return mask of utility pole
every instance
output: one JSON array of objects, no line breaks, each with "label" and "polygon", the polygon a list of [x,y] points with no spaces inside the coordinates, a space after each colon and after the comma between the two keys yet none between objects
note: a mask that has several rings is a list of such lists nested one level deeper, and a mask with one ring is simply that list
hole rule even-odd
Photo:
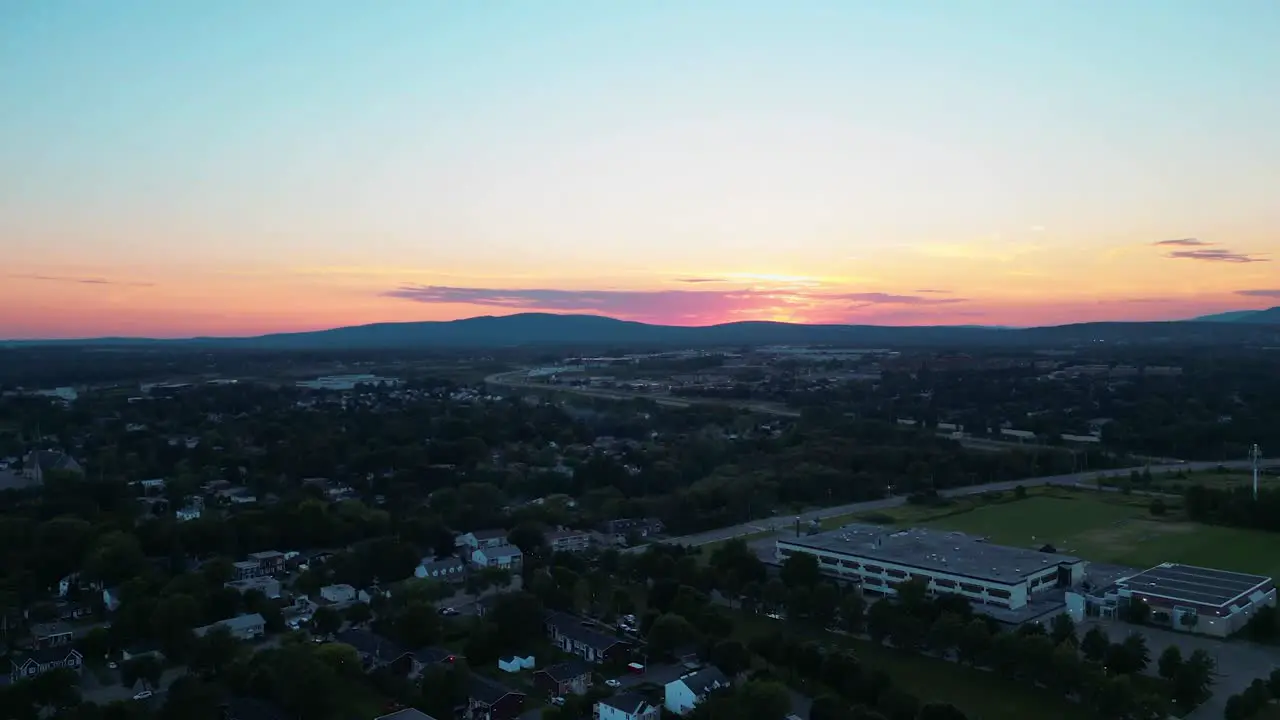
[{"label": "utility pole", "polygon": [[1253,484],[1253,498],[1256,502],[1258,498],[1258,490],[1261,456],[1259,445],[1255,444],[1251,447],[1250,456],[1252,466]]}]

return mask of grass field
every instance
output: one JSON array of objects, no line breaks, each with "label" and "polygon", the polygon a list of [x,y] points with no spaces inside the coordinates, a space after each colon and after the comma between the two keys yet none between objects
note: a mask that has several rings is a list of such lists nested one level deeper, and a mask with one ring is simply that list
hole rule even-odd
[{"label": "grass field", "polygon": [[[1078,720],[1086,716],[1080,707],[1050,693],[1008,680],[998,675],[935,658],[897,650],[803,626],[787,624],[785,629],[788,634],[846,646],[852,649],[867,667],[882,669],[892,677],[895,684],[926,702],[931,701],[951,703],[961,710],[972,720]],[[778,629],[780,622],[763,616],[735,613],[736,633],[742,641]]]},{"label": "grass field", "polygon": [[[923,525],[990,537],[992,542],[1019,547],[1038,547],[1048,542],[1061,552],[1096,561],[1146,567],[1165,562],[1177,562],[1275,576],[1280,575],[1280,534],[1196,524],[1175,518],[1154,519],[1144,506],[1131,499],[1105,499],[1086,494],[1036,495],[1020,501],[987,505],[965,512],[925,521]],[[904,517],[902,524],[916,524]]]}]

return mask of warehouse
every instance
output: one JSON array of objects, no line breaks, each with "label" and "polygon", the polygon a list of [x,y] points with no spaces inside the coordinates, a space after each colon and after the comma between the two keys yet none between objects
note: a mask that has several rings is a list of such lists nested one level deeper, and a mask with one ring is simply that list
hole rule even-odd
[{"label": "warehouse", "polygon": [[827,574],[860,582],[864,589],[886,595],[894,594],[893,586],[912,578],[928,578],[931,591],[962,594],[975,603],[1010,610],[1020,610],[1037,597],[1055,590],[1075,585],[1083,579],[1085,563],[1078,558],[1047,552],[990,544],[979,538],[961,533],[923,529],[895,530],[872,525],[851,524],[834,531],[776,540],[777,561],[782,562],[795,552],[816,556],[822,571]]},{"label": "warehouse", "polygon": [[1171,563],[1165,563],[1150,569],[1120,578],[1105,586],[1094,590],[1069,593],[1067,597],[1067,612],[1077,619],[1089,616],[1115,617],[1120,607],[1134,599],[1144,601],[1151,609],[1151,622],[1176,629],[1224,637],[1240,630],[1259,608],[1276,605],[1276,589],[1270,577]]}]

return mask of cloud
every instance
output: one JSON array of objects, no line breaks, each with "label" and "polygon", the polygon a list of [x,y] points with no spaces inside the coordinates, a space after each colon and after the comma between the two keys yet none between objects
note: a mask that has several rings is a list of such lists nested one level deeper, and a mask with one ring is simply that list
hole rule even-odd
[{"label": "cloud", "polygon": [[1166,257],[1178,259],[1188,259],[1216,262],[1239,263],[1268,262],[1269,259],[1242,253],[1238,253],[1225,249],[1216,249],[1209,249],[1178,251],[1169,253]]},{"label": "cloud", "polygon": [[411,285],[405,285],[387,292],[383,296],[430,304],[467,304],[527,311],[598,313],[628,319],[662,322],[719,322],[738,319],[775,319],[809,315],[814,312],[847,310],[873,306],[891,308],[951,304],[965,301],[961,298],[939,298],[879,292],[833,293],[803,289],[647,290],[575,290],[540,288],[514,289]]},{"label": "cloud", "polygon": [[725,278],[707,277],[695,277],[693,278],[679,278],[675,281],[682,283],[694,284],[713,283],[725,282]]},{"label": "cloud", "polygon": [[913,291],[916,293],[933,294],[950,294],[953,292],[949,290],[939,289],[917,289]]},{"label": "cloud", "polygon": [[1158,246],[1175,246],[1182,247],[1205,246],[1212,244],[1195,238],[1182,238],[1180,239],[1171,239],[1154,242],[1153,245]]},{"label": "cloud", "polygon": [[1252,297],[1275,298],[1280,298],[1280,289],[1253,289],[1249,290],[1242,290],[1236,291],[1237,295]]},{"label": "cloud", "polygon": [[34,274],[7,274],[8,278],[42,281],[97,285],[131,286],[138,287],[152,287],[154,283],[109,280],[102,278],[84,278],[61,276],[54,276]]}]

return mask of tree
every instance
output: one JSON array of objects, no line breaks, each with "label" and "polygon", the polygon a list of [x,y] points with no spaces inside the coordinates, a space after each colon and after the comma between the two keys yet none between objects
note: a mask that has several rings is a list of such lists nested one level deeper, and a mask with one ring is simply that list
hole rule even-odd
[{"label": "tree", "polygon": [[372,618],[372,611],[367,603],[360,602],[356,602],[346,608],[344,612],[345,619],[349,622],[356,625],[367,622]]},{"label": "tree", "polygon": [[784,561],[780,573],[781,582],[788,588],[811,587],[817,584],[821,579],[821,573],[818,560],[815,556],[805,553],[793,553]]},{"label": "tree", "polygon": [[531,594],[525,592],[503,593],[497,597],[492,609],[487,615],[488,620],[493,623],[502,639],[514,647],[525,647],[543,637],[543,605]]},{"label": "tree", "polygon": [[712,649],[710,656],[711,662],[727,676],[731,678],[750,668],[752,657],[750,651],[741,641],[735,639],[721,640]]},{"label": "tree", "polygon": [[343,619],[339,612],[332,608],[327,606],[323,606],[316,609],[312,616],[311,622],[311,626],[315,634],[320,635],[332,635],[337,633],[341,628]]},{"label": "tree", "polygon": [[394,620],[396,638],[410,647],[419,647],[433,644],[439,640],[442,629],[441,618],[433,606],[420,602],[412,602],[398,613]]},{"label": "tree", "polygon": [[159,720],[223,720],[222,696],[217,687],[193,675],[180,675],[170,686],[164,696],[164,704],[158,716]]},{"label": "tree", "polygon": [[1075,623],[1069,615],[1065,613],[1060,613],[1051,620],[1050,625],[1049,634],[1055,644],[1058,645],[1064,642],[1076,643],[1078,639]]},{"label": "tree", "polygon": [[656,619],[650,628],[646,638],[651,653],[660,656],[669,656],[678,648],[696,639],[696,631],[684,617],[671,613],[667,613]]},{"label": "tree", "polygon": [[1167,506],[1163,499],[1159,498],[1154,498],[1149,505],[1149,511],[1152,516],[1161,517],[1167,513]]},{"label": "tree", "polygon": [[195,639],[188,668],[207,677],[218,676],[236,660],[242,649],[241,643],[225,628],[219,627],[208,632],[202,637]]},{"label": "tree", "polygon": [[947,612],[943,612],[928,630],[927,645],[936,652],[946,655],[958,646],[965,629],[965,625],[957,615]]},{"label": "tree", "polygon": [[159,659],[152,655],[147,655],[123,663],[120,668],[120,675],[123,687],[132,688],[141,680],[147,688],[157,688],[163,672],[163,666]]},{"label": "tree", "polygon": [[1102,662],[1106,656],[1111,644],[1107,634],[1096,625],[1086,632],[1081,642],[1081,651],[1085,658],[1094,662]]},{"label": "tree", "polygon": [[1074,643],[1070,641],[1063,641],[1054,649],[1050,664],[1050,684],[1062,693],[1068,695],[1080,689],[1084,678],[1084,673],[1081,660]]},{"label": "tree", "polygon": [[360,678],[363,674],[363,668],[358,654],[354,647],[343,643],[326,643],[315,648],[314,653],[315,657],[328,666],[340,677],[353,678]]},{"label": "tree", "polygon": [[788,596],[788,589],[786,584],[778,578],[772,578],[764,585],[763,589],[762,600],[766,608],[771,611],[778,612],[783,608]]},{"label": "tree", "polygon": [[929,703],[921,707],[916,720],[967,720],[966,715],[953,705],[942,703]]},{"label": "tree", "polygon": [[981,663],[987,655],[991,647],[992,642],[991,631],[983,620],[976,618],[968,622],[961,635],[957,647],[958,655],[961,660],[972,665]]},{"label": "tree", "polygon": [[[1209,696],[1216,667],[1216,663],[1204,649],[1197,649],[1180,664],[1172,678],[1172,693],[1175,700],[1180,706],[1185,707],[1197,704]],[[1269,688],[1266,694],[1271,695]],[[1160,672],[1163,676],[1163,667]]]},{"label": "tree", "polygon": [[836,695],[828,694],[823,694],[814,699],[809,711],[809,720],[852,720],[852,711],[848,703]]},{"label": "tree", "polygon": [[524,522],[512,529],[508,536],[509,542],[520,549],[527,556],[536,556],[542,554],[547,545],[545,535],[540,525],[533,522]]},{"label": "tree", "polygon": [[786,686],[778,682],[764,681],[748,681],[737,694],[743,711],[743,720],[782,720],[790,712],[791,698]]},{"label": "tree", "polygon": [[821,627],[828,628],[834,624],[838,611],[840,599],[838,590],[832,582],[822,582],[814,587],[811,597],[811,619]]},{"label": "tree", "polygon": [[1161,654],[1158,659],[1158,675],[1162,678],[1168,681],[1172,681],[1177,675],[1182,666],[1183,662],[1182,655],[1179,647],[1175,645],[1169,645]]},{"label": "tree", "polygon": [[847,632],[854,634],[860,634],[865,628],[865,601],[860,592],[850,591],[841,600],[839,606],[839,615],[841,628]]}]

